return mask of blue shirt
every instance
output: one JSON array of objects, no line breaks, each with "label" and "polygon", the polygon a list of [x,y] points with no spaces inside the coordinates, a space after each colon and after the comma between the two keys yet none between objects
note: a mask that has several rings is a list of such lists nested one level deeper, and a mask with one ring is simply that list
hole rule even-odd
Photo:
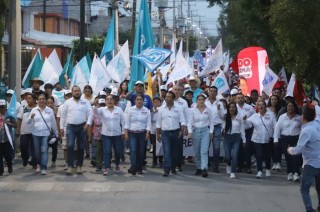
[{"label": "blue shirt", "polygon": [[320,168],[320,125],[318,121],[312,121],[307,123],[302,127],[302,129],[297,146],[292,148],[292,153],[295,154],[293,155],[302,153],[303,161],[303,165],[309,165],[315,168]]},{"label": "blue shirt", "polygon": [[[149,95],[145,94],[143,94],[144,100],[144,106],[150,110],[154,109],[153,108],[152,100],[151,99]],[[137,94],[135,93],[136,94],[132,94],[130,101],[131,101],[131,105],[134,106],[135,106],[135,99]]]},{"label": "blue shirt", "polygon": [[193,97],[192,102],[195,103],[196,103],[196,100],[197,96],[203,92],[203,90],[199,88],[198,88],[194,90],[193,93]]}]

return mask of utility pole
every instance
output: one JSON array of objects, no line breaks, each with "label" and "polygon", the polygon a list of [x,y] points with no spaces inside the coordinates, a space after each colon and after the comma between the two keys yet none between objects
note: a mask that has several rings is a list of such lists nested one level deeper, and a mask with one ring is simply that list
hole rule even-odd
[{"label": "utility pole", "polygon": [[177,40],[175,39],[176,37],[176,18],[175,11],[176,9],[175,4],[175,0],[173,0],[173,36],[172,41],[173,41]]},{"label": "utility pole", "polygon": [[[11,0],[10,3],[10,22],[9,45],[9,68],[8,72],[9,78],[9,87],[13,89],[16,88],[16,92],[19,94],[21,93],[21,11],[20,0]],[[20,98],[20,95],[16,95],[19,102]]]},{"label": "utility pole", "polygon": [[116,55],[118,53],[119,49],[119,17],[118,12],[119,14],[118,7],[119,9],[118,4],[118,0],[114,0],[113,3],[114,16],[115,26],[114,24],[115,28],[115,47],[114,54]]},{"label": "utility pole", "polygon": [[187,23],[186,36],[187,36],[186,40],[187,38],[186,43],[186,52],[189,52],[189,37],[190,23],[191,19],[190,6],[190,0],[188,0],[188,4],[187,17]]},{"label": "utility pole", "polygon": [[80,26],[79,30],[80,38],[80,57],[86,56],[85,55],[85,0],[80,0]]},{"label": "utility pole", "polygon": [[46,0],[43,0],[43,24],[42,22],[43,26],[42,24],[43,32],[46,32]]},{"label": "utility pole", "polygon": [[136,18],[136,12],[137,4],[137,0],[133,0],[132,16],[132,20],[131,33],[131,49],[133,50],[134,43],[135,37],[135,32],[136,30],[135,31],[136,24],[135,26]]},{"label": "utility pole", "polygon": [[163,48],[163,42],[164,28],[166,25],[164,14],[164,7],[160,7],[158,8],[159,12],[159,19],[160,23],[159,38],[159,42],[160,48]]}]

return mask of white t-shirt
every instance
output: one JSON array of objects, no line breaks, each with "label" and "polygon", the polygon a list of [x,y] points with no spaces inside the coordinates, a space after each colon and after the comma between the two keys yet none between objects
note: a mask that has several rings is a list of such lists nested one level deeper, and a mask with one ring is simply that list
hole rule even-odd
[{"label": "white t-shirt", "polygon": [[32,109],[27,106],[23,107],[20,107],[19,112],[17,116],[17,118],[22,120],[21,123],[20,133],[21,135],[26,134],[31,134],[32,132],[32,123],[28,123],[28,119],[30,115],[30,113]]}]

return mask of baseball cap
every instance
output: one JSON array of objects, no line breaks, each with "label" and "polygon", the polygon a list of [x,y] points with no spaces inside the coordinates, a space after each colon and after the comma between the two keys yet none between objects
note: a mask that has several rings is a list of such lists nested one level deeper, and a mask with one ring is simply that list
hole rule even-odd
[{"label": "baseball cap", "polygon": [[105,99],[99,99],[98,102],[100,104],[105,104],[106,103]]},{"label": "baseball cap", "polygon": [[6,101],[2,99],[0,99],[0,106],[6,106]]},{"label": "baseball cap", "polygon": [[160,88],[160,90],[167,90],[165,85],[161,85]]},{"label": "baseball cap", "polygon": [[67,95],[72,93],[71,90],[65,90],[64,93],[64,95]]},{"label": "baseball cap", "polygon": [[6,94],[9,95],[7,94],[13,95],[14,91],[12,89],[8,89],[10,90],[7,90]]},{"label": "baseball cap", "polygon": [[234,90],[233,88],[230,92],[230,95],[235,95],[239,93],[239,91],[238,90],[234,88]]},{"label": "baseball cap", "polygon": [[141,81],[137,81],[135,84],[135,86],[138,85],[143,85],[145,84]]}]

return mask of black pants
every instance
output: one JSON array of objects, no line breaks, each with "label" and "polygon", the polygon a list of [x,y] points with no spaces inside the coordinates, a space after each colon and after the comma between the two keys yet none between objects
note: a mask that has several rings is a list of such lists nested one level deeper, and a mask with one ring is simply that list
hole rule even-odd
[{"label": "black pants", "polygon": [[8,142],[4,142],[6,143],[0,143],[0,173],[1,175],[4,171],[3,162],[3,157],[6,160],[8,167],[12,167],[12,148],[10,143]]},{"label": "black pants", "polygon": [[21,135],[20,136],[20,145],[21,155],[23,162],[23,163],[25,166],[28,162],[29,157],[31,156],[32,158],[31,165],[36,164],[35,160],[34,147],[33,138],[32,134],[23,134]]},{"label": "black pants", "polygon": [[52,162],[56,162],[58,151],[58,142],[56,142],[52,145],[49,145],[47,146],[52,148]]},{"label": "black pants", "polygon": [[163,163],[163,156],[156,156],[156,134],[150,134],[150,140],[152,144],[153,152],[153,164],[157,164],[157,161],[159,157],[159,163]]},{"label": "black pants", "polygon": [[271,158],[270,143],[254,143],[255,153],[255,155],[257,163],[257,171],[261,171],[263,170],[262,166],[262,162],[264,158],[265,159],[266,165],[266,169],[270,170],[271,168]]},{"label": "black pants", "polygon": [[287,149],[289,146],[292,147],[296,146],[299,138],[299,136],[285,136],[281,135],[281,141],[282,151],[285,156],[286,161],[287,165],[287,173],[296,173],[300,174],[300,168],[302,160],[302,156],[300,155],[292,155],[288,154]]}]

